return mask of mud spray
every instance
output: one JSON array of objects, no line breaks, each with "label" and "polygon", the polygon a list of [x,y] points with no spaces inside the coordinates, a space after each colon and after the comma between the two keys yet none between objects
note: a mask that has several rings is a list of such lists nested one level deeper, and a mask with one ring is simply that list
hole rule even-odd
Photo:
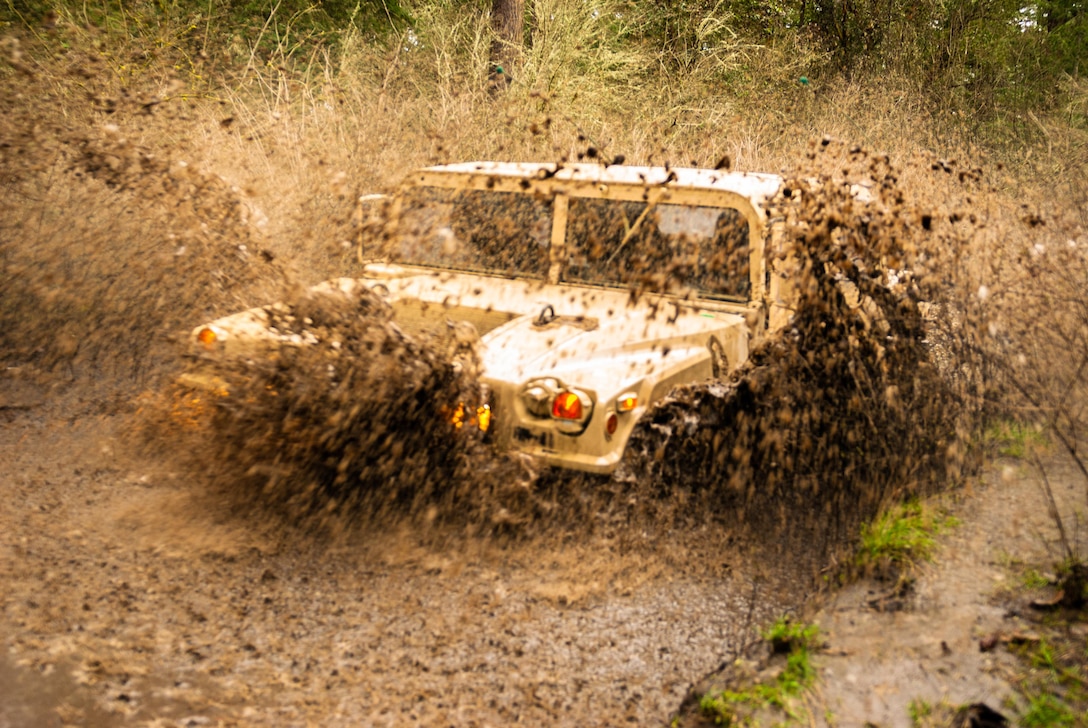
[{"label": "mud spray", "polygon": [[[727,379],[680,387],[642,419],[617,474],[606,477],[547,470],[522,458],[499,452],[450,422],[450,407],[480,401],[471,342],[449,332],[410,335],[398,327],[388,306],[371,293],[332,296],[296,287],[272,318],[278,333],[320,343],[310,346],[281,345],[260,356],[220,365],[232,396],[202,398],[204,439],[190,447],[204,469],[216,462],[215,488],[229,497],[233,508],[274,508],[285,521],[310,532],[343,535],[397,522],[428,540],[460,533],[475,538],[607,538],[621,549],[656,549],[664,542],[704,541],[708,527],[734,550],[755,550],[763,563],[774,563],[798,595],[852,543],[861,525],[890,500],[923,494],[956,481],[968,465],[966,442],[980,412],[982,373],[969,355],[972,330],[964,325],[955,287],[938,269],[967,247],[955,214],[910,199],[888,159],[826,140],[816,143],[788,179],[769,214],[786,222],[777,262],[801,293],[790,327],[754,350],[748,362]],[[643,260],[631,295],[676,285],[679,267]],[[980,183],[979,172],[967,170],[951,183],[964,189]],[[920,160],[944,184],[950,174],[931,160]]]}]

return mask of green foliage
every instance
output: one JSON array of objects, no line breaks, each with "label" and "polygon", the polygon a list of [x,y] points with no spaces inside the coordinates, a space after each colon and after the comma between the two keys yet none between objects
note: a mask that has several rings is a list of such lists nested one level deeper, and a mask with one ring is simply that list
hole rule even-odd
[{"label": "green foliage", "polygon": [[999,420],[990,423],[983,432],[983,443],[995,448],[999,455],[1007,457],[1022,458],[1034,451],[1047,446],[1048,442],[1045,432],[1036,426],[1009,420]]},{"label": "green foliage", "polygon": [[1041,639],[1031,656],[1031,661],[1034,666],[1052,671],[1057,669],[1053,648],[1046,639]]},{"label": "green foliage", "polygon": [[927,701],[916,699],[912,699],[909,704],[908,709],[909,715],[913,726],[919,726],[924,719],[929,717],[933,711],[932,707]]},{"label": "green foliage", "polygon": [[1036,569],[1029,569],[1022,574],[1021,582],[1025,589],[1038,589],[1043,588],[1049,585],[1050,581],[1045,577]]},{"label": "green foliage", "polygon": [[1051,623],[1037,643],[1022,645],[1014,650],[1022,660],[1023,670],[1013,680],[1023,700],[1020,706],[1013,706],[1021,712],[1018,724],[1029,728],[1041,728],[1045,726],[1062,726],[1083,725],[1088,716],[1088,683],[1085,679],[1086,656],[1082,638],[1074,637],[1068,626],[1060,617],[1056,623]]},{"label": "green foliage", "polygon": [[958,524],[958,519],[915,500],[894,507],[863,527],[857,562],[859,566],[901,570],[914,564],[931,560],[936,544],[933,536]]},{"label": "green foliage", "polygon": [[568,98],[595,92],[601,101],[607,103],[609,95],[601,92],[611,89],[624,94],[639,84],[649,66],[649,58],[627,42],[632,32],[632,17],[619,11],[617,4],[608,0],[536,0],[532,6],[530,46],[527,50],[524,68],[525,83],[537,91]]},{"label": "green foliage", "polygon": [[743,0],[664,0],[660,2],[629,2],[613,6],[625,25],[623,43],[644,45],[674,84],[705,77],[705,84],[756,95],[765,102],[769,93],[782,93],[786,78],[804,76],[820,89],[836,79],[849,78],[862,87],[883,84],[892,73],[908,80],[935,117],[995,144],[1018,143],[1039,136],[1042,126],[1032,117],[1065,108],[1081,126],[1086,125],[1080,80],[1088,54],[1088,14],[1083,0],[1054,0],[1026,5],[1015,0],[925,0],[915,3],[857,0],[848,3],[829,0],[794,2]]},{"label": "green foliage", "polygon": [[819,645],[819,628],[815,625],[797,624],[783,616],[763,633],[763,638],[771,643],[775,653],[786,653],[786,665],[772,683],[762,683],[739,690],[711,691],[700,699],[700,708],[704,715],[711,718],[719,725],[729,726],[749,724],[753,714],[763,709],[774,707],[790,713],[790,700],[811,684],[815,678],[815,671],[811,663],[810,652]]},{"label": "green foliage", "polygon": [[1071,726],[1077,724],[1076,717],[1067,705],[1049,693],[1030,696],[1028,708],[1020,718],[1020,724],[1026,728],[1048,728],[1054,726]]},{"label": "green foliage", "polygon": [[635,20],[632,35],[655,49],[664,65],[674,71],[688,72],[708,59],[718,58],[740,44],[766,41],[790,26],[787,17],[797,12],[780,2],[756,2],[752,0],[665,0],[661,2],[641,4],[632,16]]},{"label": "green foliage", "polygon": [[206,56],[222,52],[236,56],[255,49],[260,54],[276,53],[282,60],[300,52],[311,53],[315,47],[337,48],[344,32],[351,30],[373,36],[399,30],[412,23],[412,17],[399,0],[190,0],[136,0],[127,3],[119,0],[90,4],[71,0],[54,3],[37,0],[8,0],[0,6],[0,25],[35,29],[43,25],[51,28],[57,14],[75,26],[91,25],[131,41],[150,40],[160,47],[176,46],[183,52]]},{"label": "green foliage", "polygon": [[806,650],[817,645],[819,636],[819,628],[815,625],[805,625],[794,622],[787,617],[781,617],[762,634],[763,638],[772,644],[776,652],[791,652],[797,649]]},{"label": "green foliage", "polygon": [[228,0],[223,6],[224,15],[229,23],[240,23],[252,32],[258,32],[270,19],[283,25],[295,23],[301,33],[316,36],[336,36],[345,29],[352,28],[369,32],[377,32],[400,29],[410,21],[410,16],[397,0]]},{"label": "green foliage", "polygon": [[1040,32],[1045,33],[1043,44],[1048,61],[1052,64],[1051,71],[1060,71],[1074,76],[1078,75],[1085,61],[1088,48],[1088,5],[1082,0],[1046,0],[1034,4],[1035,15],[1034,20]]},{"label": "green foliage", "polygon": [[[1008,125],[1039,131],[1026,115],[1004,113],[1056,109],[1077,98],[1076,83],[1088,54],[1088,17],[1083,0],[1051,0],[1025,5],[1014,0],[925,0],[916,4],[878,0],[786,2],[782,0],[534,0],[526,3],[527,43],[523,75],[535,91],[583,96],[603,83],[621,95],[634,87],[668,88],[693,76],[707,87],[742,95],[755,89],[781,91],[786,78],[832,79],[847,76],[878,84],[893,70],[913,80],[935,110],[965,115],[981,130],[1000,118],[993,135],[1008,137]],[[455,51],[445,44],[444,60],[472,56],[470,68],[477,71],[474,47],[489,44],[487,31],[466,35],[456,29],[485,23],[490,3],[484,0],[137,0],[87,4],[73,0],[5,0],[0,3],[0,27],[41,28],[55,14],[69,18],[75,27],[90,25],[133,39],[145,38],[150,49],[172,48],[190,57],[228,59],[249,69],[255,61],[275,67],[340,49],[346,38],[360,36],[379,47],[391,41],[410,50],[443,46],[423,36],[459,39]],[[644,78],[651,69],[663,72],[648,84]]]}]

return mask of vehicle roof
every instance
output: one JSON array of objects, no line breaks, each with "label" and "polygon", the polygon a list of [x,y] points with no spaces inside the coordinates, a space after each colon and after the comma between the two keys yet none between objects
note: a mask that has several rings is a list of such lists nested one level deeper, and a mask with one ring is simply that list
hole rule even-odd
[{"label": "vehicle roof", "polygon": [[530,162],[508,162],[478,161],[434,166],[427,168],[423,172],[477,175],[517,178],[552,178],[563,181],[650,186],[667,184],[672,187],[731,191],[750,200],[759,207],[775,195],[782,183],[782,178],[777,175],[763,173],[735,172],[693,168],[634,166],[575,163],[565,164]]}]

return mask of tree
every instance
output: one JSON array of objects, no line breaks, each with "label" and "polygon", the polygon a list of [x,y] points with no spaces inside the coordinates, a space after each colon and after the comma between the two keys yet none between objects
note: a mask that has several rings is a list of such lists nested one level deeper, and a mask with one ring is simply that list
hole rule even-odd
[{"label": "tree", "polygon": [[490,53],[491,65],[491,77],[493,82],[504,85],[510,82],[512,69],[519,59],[524,40],[524,0],[492,0],[491,27],[495,34]]}]

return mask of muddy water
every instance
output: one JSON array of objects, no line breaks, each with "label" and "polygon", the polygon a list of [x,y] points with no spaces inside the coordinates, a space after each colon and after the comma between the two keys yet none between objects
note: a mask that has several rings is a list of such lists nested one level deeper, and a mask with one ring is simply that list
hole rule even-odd
[{"label": "muddy water", "polygon": [[128,415],[81,415],[71,420],[30,413],[8,421],[0,432],[0,466],[7,503],[0,517],[0,600],[4,625],[3,718],[13,725],[116,725],[164,719],[195,725],[222,720],[247,725],[504,725],[514,723],[564,725],[652,724],[666,720],[694,679],[719,665],[753,625],[764,623],[780,608],[727,548],[713,546],[714,534],[702,533],[703,547],[686,567],[682,557],[689,545],[663,540],[652,549],[619,551],[610,541],[581,539],[491,544],[469,539],[447,549],[420,546],[418,534],[376,529],[335,547],[277,524],[222,510],[212,498],[157,463],[127,460],[117,435]]}]

